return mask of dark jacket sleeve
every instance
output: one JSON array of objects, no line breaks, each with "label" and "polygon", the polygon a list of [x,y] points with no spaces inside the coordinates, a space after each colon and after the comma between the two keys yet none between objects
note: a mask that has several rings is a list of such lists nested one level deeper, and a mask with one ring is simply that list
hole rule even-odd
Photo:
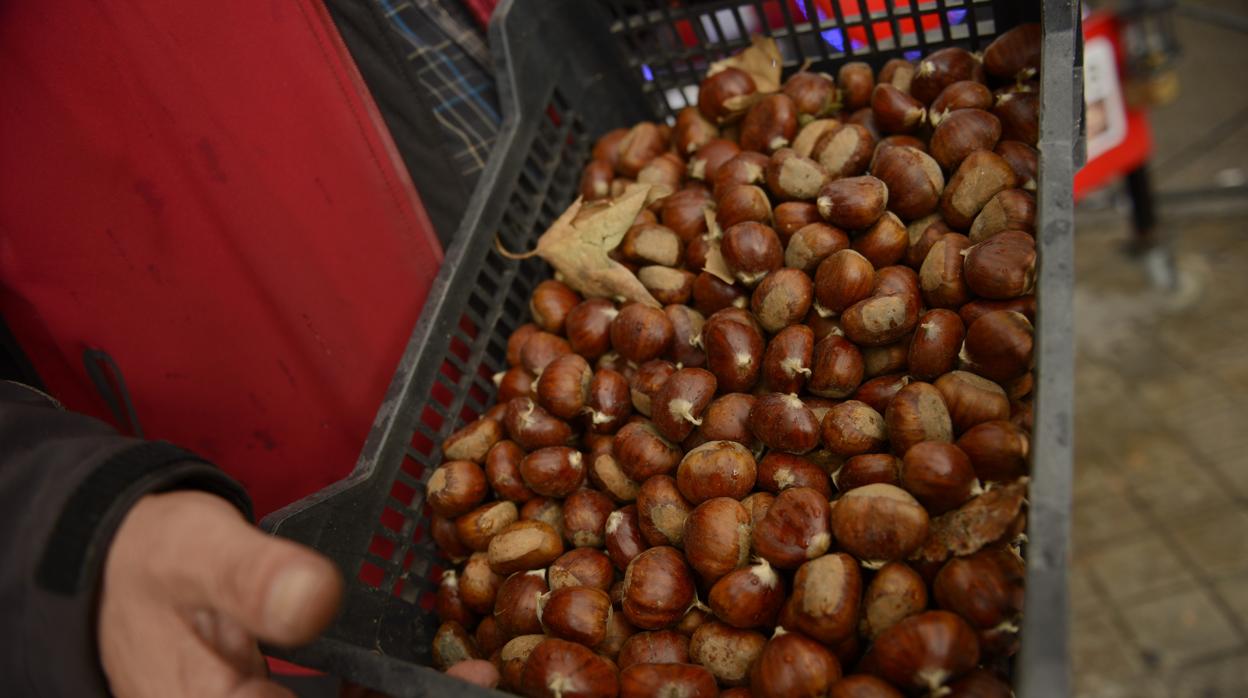
[{"label": "dark jacket sleeve", "polygon": [[0,380],[0,528],[3,559],[0,580],[0,696],[93,696],[107,693],[99,664],[94,621],[100,575],[111,539],[127,510],[144,494],[175,489],[200,489],[226,497],[250,517],[250,504],[240,486],[214,466],[170,444],[122,437],[103,422],[64,410],[49,397],[27,386]]}]

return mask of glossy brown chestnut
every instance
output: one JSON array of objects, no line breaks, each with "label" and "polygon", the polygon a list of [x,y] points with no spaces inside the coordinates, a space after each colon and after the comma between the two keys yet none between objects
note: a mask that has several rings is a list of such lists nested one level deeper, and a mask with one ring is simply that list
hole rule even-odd
[{"label": "glossy brown chestnut", "polygon": [[600,547],[604,544],[606,520],[613,508],[613,502],[606,494],[592,489],[578,489],[566,497],[563,507],[563,534],[568,543],[576,548],[593,547]]},{"label": "glossy brown chestnut", "polygon": [[690,157],[686,174],[692,179],[713,182],[719,167],[740,152],[739,146],[733,141],[720,138],[714,138],[703,145]]},{"label": "glossy brown chestnut", "polygon": [[716,123],[723,123],[739,117],[752,103],[751,97],[757,90],[754,80],[747,72],[734,67],[727,67],[705,78],[699,87],[698,107],[703,116]]},{"label": "glossy brown chestnut", "polygon": [[651,413],[655,426],[664,437],[672,441],[681,441],[691,433],[694,427],[702,423],[702,414],[715,395],[716,381],[713,374],[701,368],[685,368],[676,371],[667,379],[653,401]]},{"label": "glossy brown chestnut", "polygon": [[955,614],[944,611],[928,611],[900,621],[882,633],[876,640],[864,661],[879,675],[894,684],[905,688],[937,692],[948,682],[973,668],[979,661],[980,652],[975,633],[969,625]]},{"label": "glossy brown chestnut", "polygon": [[786,632],[782,629],[777,629],[776,633],[767,643],[750,671],[752,695],[762,698],[778,698],[788,696],[822,696],[827,694],[830,686],[841,677],[840,663],[831,652],[821,644],[797,632]]},{"label": "glossy brown chestnut", "polygon": [[955,229],[964,230],[968,228],[987,202],[1000,191],[1017,186],[1017,179],[1012,168],[1002,157],[989,150],[978,150],[967,155],[947,184],[941,199],[940,211],[945,221]]},{"label": "glossy brown chestnut", "polygon": [[551,526],[541,521],[522,520],[510,524],[491,539],[488,548],[488,557],[490,566],[497,574],[504,575],[544,567],[564,553],[560,534]]},{"label": "glossy brown chestnut", "polygon": [[426,501],[433,511],[442,517],[454,517],[467,512],[479,504],[484,498],[487,491],[485,475],[480,466],[470,461],[448,461],[435,470],[428,482],[426,490]]},{"label": "glossy brown chestnut", "polygon": [[741,123],[739,143],[743,149],[767,153],[786,147],[796,135],[798,110],[792,98],[784,92],[767,95],[750,107]]},{"label": "glossy brown chestnut", "polygon": [[793,580],[793,592],[788,602],[792,628],[826,644],[839,643],[855,633],[858,621],[862,588],[862,581],[858,561],[843,552],[818,556],[801,565]]},{"label": "glossy brown chestnut", "polygon": [[764,347],[762,334],[751,325],[738,322],[707,323],[703,330],[703,345],[707,355],[707,367],[716,377],[719,390],[723,392],[746,392],[753,388],[761,373]]},{"label": "glossy brown chestnut", "polygon": [[873,378],[864,382],[853,394],[852,398],[865,403],[881,414],[885,412],[893,397],[906,385],[912,380],[908,375],[888,375]]},{"label": "glossy brown chestnut", "polygon": [[576,417],[586,407],[593,373],[588,363],[582,356],[573,353],[560,356],[550,363],[539,376],[536,387],[536,395],[538,403],[555,417],[566,420]]},{"label": "glossy brown chestnut", "polygon": [[776,206],[773,212],[774,228],[786,248],[794,233],[809,224],[822,222],[817,207],[812,201],[789,201]]},{"label": "glossy brown chestnut", "polygon": [[1036,254],[1034,238],[1027,232],[1008,230],[999,233],[968,249],[964,263],[964,274],[967,285],[971,291],[984,298],[1001,300],[1014,298],[1031,293],[1034,287]]},{"label": "glossy brown chestnut", "polygon": [[651,476],[668,472],[679,463],[681,452],[679,448],[662,437],[652,423],[642,421],[627,424],[616,433],[613,445],[615,457],[624,473],[631,479],[637,482],[643,482]]},{"label": "glossy brown chestnut", "polygon": [[735,441],[749,448],[755,444],[755,440],[748,426],[748,416],[755,400],[754,396],[742,393],[729,393],[714,400],[708,407],[704,415],[702,425],[693,436],[702,439],[701,443],[719,440]]},{"label": "glossy brown chestnut", "polygon": [[940,442],[921,442],[907,449],[903,458],[900,481],[902,487],[923,504],[932,515],[938,515],[959,506],[971,497],[976,483],[974,471],[967,456],[956,445]]},{"label": "glossy brown chestnut", "polygon": [[873,296],[858,302],[846,309],[840,319],[846,337],[861,346],[880,346],[900,341],[908,335],[918,323],[920,306],[918,295],[908,292],[896,294],[879,294],[877,282],[877,292]]},{"label": "glossy brown chestnut", "polygon": [[548,591],[543,570],[535,569],[513,573],[505,578],[498,588],[493,613],[495,620],[503,634],[508,637],[543,632],[537,612],[538,597]]},{"label": "glossy brown chestnut", "polygon": [[538,449],[529,453],[521,462],[519,467],[521,475],[526,485],[534,492],[543,496],[560,498],[569,495],[583,484],[585,476],[585,465],[583,455],[573,448],[562,446],[552,446]]},{"label": "glossy brown chestnut", "polygon": [[561,500],[538,496],[526,502],[520,509],[520,521],[540,521],[552,527],[561,538],[563,534],[563,516]]},{"label": "glossy brown chestnut", "polygon": [[650,664],[683,664],[689,661],[688,645],[689,637],[670,629],[635,633],[624,642],[617,659],[619,666],[623,670],[635,664],[645,665]]},{"label": "glossy brown chestnut", "polygon": [[495,501],[486,503],[456,518],[456,529],[459,539],[472,550],[483,551],[487,549],[490,541],[496,534],[518,519],[519,513],[514,501]]},{"label": "glossy brown chestnut", "polygon": [[948,443],[953,442],[953,428],[948,409],[939,390],[929,383],[914,381],[905,386],[894,396],[885,413],[885,420],[894,454],[903,454],[912,446],[923,441],[936,441]]},{"label": "glossy brown chestnut", "polygon": [[431,644],[431,649],[434,666],[440,669],[445,669],[459,662],[479,658],[479,652],[473,640],[461,623],[454,621],[448,621],[442,623],[437,630]]},{"label": "glossy brown chestnut", "polygon": [[842,64],[837,74],[836,83],[841,91],[845,110],[850,112],[858,110],[868,106],[875,83],[875,76],[874,71],[868,63],[855,61]]},{"label": "glossy brown chestnut", "polygon": [[641,532],[636,505],[629,505],[609,514],[605,530],[605,545],[608,556],[615,567],[622,571],[627,567],[629,562],[643,551],[647,546]]},{"label": "glossy brown chestnut", "polygon": [[881,268],[896,264],[904,257],[909,245],[909,238],[906,228],[898,217],[893,212],[885,212],[868,230],[854,239],[852,249],[860,253],[876,268]]},{"label": "glossy brown chestnut", "polygon": [[710,180],[712,184],[712,192],[717,200],[729,190],[742,185],[760,184],[764,182],[765,176],[765,169],[769,162],[768,156],[752,151],[742,151],[737,153],[723,163],[716,169],[714,178]]},{"label": "glossy brown chestnut", "polygon": [[701,184],[691,184],[663,199],[660,210],[660,222],[675,233],[683,242],[687,243],[707,231],[706,212],[715,203],[709,191]]},{"label": "glossy brown chestnut", "polygon": [[520,350],[520,362],[526,370],[535,375],[539,373],[552,361],[559,356],[572,352],[570,344],[563,338],[547,332],[538,330],[531,333],[524,342]]},{"label": "glossy brown chestnut", "polygon": [[724,261],[737,280],[749,286],[756,284],[769,272],[782,266],[784,251],[780,241],[774,230],[768,226],[756,221],[749,220],[725,227],[721,248]]},{"label": "glossy brown chestnut", "polygon": [[840,548],[865,562],[881,562],[905,559],[920,546],[927,536],[929,524],[929,515],[915,498],[899,487],[881,482],[850,489],[840,496],[831,512],[831,529]]},{"label": "glossy brown chestnut", "polygon": [[483,461],[490,448],[504,436],[502,425],[496,420],[481,417],[460,429],[443,441],[442,448],[443,457],[449,460],[466,460],[478,463]]},{"label": "glossy brown chestnut", "polygon": [[1002,137],[1007,140],[1016,140],[1033,147],[1037,145],[1039,134],[1039,93],[1032,91],[1001,94],[997,98],[992,113],[1000,119],[1002,124]]},{"label": "glossy brown chestnut", "polygon": [[713,674],[721,686],[744,686],[748,681],[749,668],[761,653],[767,640],[760,632],[734,628],[718,621],[711,620],[703,623],[696,629],[690,639],[689,654],[692,661],[705,667]]},{"label": "glossy brown chestnut", "polygon": [[991,629],[1017,620],[1023,609],[1023,581],[1025,572],[1023,561],[1009,548],[988,548],[967,556],[950,559],[938,572],[932,584],[933,596],[940,607],[958,614],[975,628]]},{"label": "glossy brown chestnut", "polygon": [[762,520],[752,531],[753,552],[780,569],[795,569],[806,561],[818,557],[827,551],[831,541],[829,534],[829,501],[815,489],[795,486],[781,492]]},{"label": "glossy brown chestnut", "polygon": [[871,109],[876,122],[883,133],[911,133],[924,123],[926,116],[926,110],[921,102],[911,95],[903,92],[891,84],[877,84],[872,91],[871,100]]},{"label": "glossy brown chestnut", "polygon": [[869,227],[885,212],[890,194],[884,182],[872,176],[867,175],[857,177],[848,177],[831,181],[820,189],[816,202],[821,216],[830,223],[839,227],[852,230],[861,230]]},{"label": "glossy brown chestnut", "polygon": [[635,663],[620,671],[620,698],[648,698],[652,696],[679,696],[683,698],[713,698],[719,694],[715,679],[709,670],[701,666],[687,663],[639,664]]},{"label": "glossy brown chestnut", "polygon": [[810,157],[823,166],[832,180],[860,175],[867,170],[875,150],[877,139],[868,128],[860,124],[846,123],[826,128],[812,147]]},{"label": "glossy brown chestnut", "polygon": [[588,587],[563,587],[540,595],[538,601],[538,615],[544,630],[551,636],[593,647],[601,643],[606,637],[607,620],[611,610],[611,602],[607,593],[600,589]]},{"label": "glossy brown chestnut", "polygon": [[434,612],[442,623],[452,622],[462,625],[471,625],[476,622],[476,617],[463,599],[458,576],[454,570],[445,570],[440,580],[434,603]]},{"label": "glossy brown chestnut", "polygon": [[911,85],[911,94],[923,104],[929,104],[949,85],[957,81],[968,80],[983,82],[983,71],[979,57],[961,47],[949,47],[932,52],[921,60]]},{"label": "glossy brown chestnut", "polygon": [[614,579],[614,569],[608,556],[599,549],[583,547],[568,551],[553,562],[547,572],[550,590],[555,590],[567,587],[590,587],[604,591],[608,591]]},{"label": "glossy brown chestnut", "polygon": [[766,192],[762,187],[751,184],[741,184],[718,190],[716,194],[716,221],[721,228],[726,229],[743,222],[771,223],[772,207]]},{"label": "glossy brown chestnut", "polygon": [[[469,557],[458,577],[458,595],[463,604],[477,614],[489,615],[493,611],[498,590],[504,580],[489,567],[487,554],[478,551]],[[454,573],[448,570],[444,575],[443,582],[447,581],[446,575]]]},{"label": "glossy brown chestnut", "polygon": [[885,630],[905,618],[924,611],[928,602],[926,583],[920,575],[903,562],[890,562],[877,571],[867,588],[863,601],[863,613],[861,628],[864,635],[873,640]]},{"label": "glossy brown chestnut", "polygon": [[882,135],[881,130],[876,120],[873,110],[869,107],[852,112],[846,122],[859,125],[867,129],[875,140],[880,140]]},{"label": "glossy brown chestnut", "polygon": [[927,381],[935,379],[956,367],[959,353],[965,333],[965,328],[958,314],[949,309],[935,309],[927,312],[921,316],[908,348],[908,372],[916,378]]},{"label": "glossy brown chestnut", "polygon": [[931,247],[919,270],[919,277],[924,301],[931,307],[951,309],[956,308],[966,302],[971,295],[965,279],[963,252],[973,244],[966,236],[956,233],[949,233],[939,238]]},{"label": "glossy brown chestnut", "polygon": [[694,600],[694,582],[692,574],[679,550],[668,546],[659,546],[647,550],[636,557],[628,566],[624,578],[622,609],[629,621],[639,628],[650,630],[662,628],[679,620]]},{"label": "glossy brown chestnut", "polygon": [[671,323],[662,310],[637,303],[630,303],[622,307],[611,325],[610,331],[612,346],[625,358],[638,364],[659,357],[668,350],[672,342],[673,330]]},{"label": "glossy brown chestnut", "polygon": [[1002,140],[996,147],[994,151],[1007,161],[1016,176],[1019,187],[1025,190],[1035,192],[1037,187],[1038,165],[1038,151],[1028,144],[1013,140]]},{"label": "glossy brown chestnut", "polygon": [[800,155],[790,148],[782,148],[773,154],[765,170],[765,180],[770,191],[773,195],[785,200],[810,201],[816,197],[821,187],[829,181],[831,175],[826,168],[816,160]]},{"label": "glossy brown chestnut", "polygon": [[640,267],[636,274],[637,278],[657,302],[664,304],[682,304],[688,302],[692,294],[692,286],[696,275],[687,270],[655,265]]},{"label": "glossy brown chestnut", "polygon": [[1034,237],[1035,207],[1035,196],[1023,189],[1006,189],[995,195],[983,208],[972,224],[969,235],[972,242],[980,243],[997,234],[1006,231],[1021,231]]},{"label": "glossy brown chestnut", "polygon": [[934,384],[947,406],[955,433],[961,434],[981,422],[1009,419],[1009,400],[1004,390],[994,382],[972,373],[964,371],[953,371],[940,377]]},{"label": "glossy brown chestnut", "polygon": [[793,100],[794,105],[799,114],[820,117],[830,113],[837,107],[837,91],[832,76],[822,73],[816,73],[803,70],[792,75],[785,82],[781,91]]},{"label": "glossy brown chestnut", "polygon": [[615,164],[617,176],[627,178],[636,178],[644,166],[662,153],[667,146],[665,137],[659,126],[652,122],[641,122],[630,129],[626,135],[620,140],[617,159]]},{"label": "glossy brown chestnut", "polygon": [[947,685],[949,698],[1010,698],[1015,695],[1010,685],[988,670],[981,667],[976,667]]},{"label": "glossy brown chestnut", "polygon": [[1012,481],[1026,474],[1028,469],[1029,438],[1023,430],[1009,421],[1004,419],[980,423],[966,431],[956,443],[967,455],[978,478],[985,482],[1003,482]]},{"label": "glossy brown chestnut", "polygon": [[614,698],[619,693],[619,683],[616,668],[611,661],[596,654],[584,645],[555,638],[548,638],[533,648],[523,666],[520,688],[524,695],[534,698],[567,698],[574,696],[585,698]]},{"label": "glossy brown chestnut", "polygon": [[673,133],[674,144],[678,153],[685,156],[692,154],[704,145],[719,136],[719,129],[714,123],[702,115],[700,111],[694,106],[690,106],[683,109],[678,113]]},{"label": "glossy brown chestnut", "polygon": [[940,218],[939,214],[932,214],[911,222],[907,226],[907,232],[909,240],[909,245],[902,262],[911,269],[918,270],[921,266],[931,248],[940,237],[952,231]]},{"label": "glossy brown chestnut", "polygon": [[676,483],[681,495],[692,504],[696,505],[714,497],[730,497],[741,500],[752,489],[756,478],[756,464],[752,453],[745,447],[734,441],[710,441],[688,452],[681,461],[677,469]]},{"label": "glossy brown chestnut", "polygon": [[929,214],[936,210],[945,185],[945,179],[937,159],[920,149],[907,146],[891,146],[877,152],[870,170],[871,174],[884,182],[888,190],[888,209],[904,220],[909,221]]},{"label": "glossy brown chestnut", "polygon": [[521,325],[517,328],[509,335],[507,343],[507,361],[509,366],[521,366],[521,352],[522,348],[529,338],[535,333],[541,331],[535,323],[526,323]]},{"label": "glossy brown chestnut", "polygon": [[873,264],[862,254],[854,250],[843,249],[830,255],[820,263],[815,273],[814,294],[820,308],[830,313],[841,313],[855,303],[868,297],[875,284],[875,269]]},{"label": "glossy brown chestnut", "polygon": [[594,373],[589,385],[588,398],[586,402],[587,422],[592,432],[599,434],[612,434],[622,425],[632,411],[632,407],[628,381],[619,373],[610,369],[600,369]]},{"label": "glossy brown chestnut", "polygon": [[743,287],[725,282],[713,274],[703,271],[695,278],[693,286],[693,305],[696,310],[704,315],[711,314],[725,308],[732,307],[744,307],[748,302],[748,295]]},{"label": "glossy brown chestnut", "polygon": [[705,320],[701,313],[686,305],[677,304],[665,306],[664,311],[673,326],[673,340],[670,351],[673,359],[679,364],[686,368],[702,366],[705,362],[705,354],[702,349],[701,332]]},{"label": "glossy brown chestnut", "polygon": [[1004,310],[1018,312],[1031,322],[1035,320],[1036,303],[1034,295],[1028,295],[1017,298],[1006,300],[989,300],[979,299],[969,302],[961,307],[958,312],[967,328],[979,318],[988,313],[997,310]]},{"label": "glossy brown chestnut", "polygon": [[708,595],[709,606],[717,619],[735,628],[757,628],[773,626],[785,598],[784,581],[765,559],[749,567],[733,570],[714,583]]},{"label": "glossy brown chestnut", "polygon": [[754,290],[751,303],[752,309],[760,324],[768,333],[775,333],[788,326],[800,323],[810,309],[813,297],[813,283],[806,273],[797,269],[781,268],[768,273]]},{"label": "glossy brown chestnut", "polygon": [[643,415],[650,416],[652,412],[652,403],[665,383],[676,371],[675,365],[668,361],[661,359],[654,359],[641,364],[638,368],[630,383],[630,398],[634,408]]},{"label": "glossy brown chestnut", "polygon": [[[825,133],[840,126],[842,122],[833,118],[813,119],[801,126],[792,145],[793,150],[804,157],[809,157],[819,160],[815,154],[815,146]],[[801,120],[799,116],[799,124]]]},{"label": "glossy brown chestnut", "polygon": [[989,112],[981,109],[961,109],[950,114],[940,122],[933,132],[930,143],[932,156],[947,172],[954,172],[967,156],[977,150],[992,150],[1000,139],[1002,130],[1000,120]]},{"label": "glossy brown chestnut", "polygon": [[717,497],[699,504],[689,515],[685,522],[684,539],[685,556],[691,567],[707,582],[713,582],[733,570],[745,565],[749,556],[752,525],[749,514],[741,503],[731,497]]},{"label": "glossy brown chestnut", "polygon": [[852,394],[862,381],[864,368],[861,352],[854,344],[844,337],[835,335],[829,335],[815,345],[812,366],[812,373],[807,384],[807,390],[817,396],[831,398],[841,398]]},{"label": "glossy brown chestnut", "polygon": [[965,357],[971,371],[1000,383],[1006,383],[1025,374],[1032,366],[1033,327],[1026,317],[1020,313],[997,309],[978,318],[969,326],[964,346]]},{"label": "glossy brown chestnut", "polygon": [[505,690],[518,691],[522,689],[520,684],[524,665],[532,651],[536,646],[546,639],[546,635],[539,634],[528,634],[515,637],[507,641],[499,651],[498,663],[500,667],[501,678],[499,687]]},{"label": "glossy brown chestnut", "polygon": [[769,393],[758,397],[750,414],[750,427],[753,434],[768,448],[785,452],[799,454],[808,452],[817,446],[819,441],[819,423],[812,412],[796,394]]},{"label": "glossy brown chestnut", "polygon": [[694,506],[682,496],[674,478],[666,475],[656,475],[643,482],[636,501],[639,525],[643,538],[651,545],[665,545],[682,546],[686,519]]},{"label": "glossy brown chestnut", "polygon": [[454,563],[458,563],[468,558],[472,551],[459,539],[454,520],[442,517],[433,512],[431,516],[430,533],[443,556]]},{"label": "glossy brown chestnut", "polygon": [[820,263],[829,256],[838,251],[848,249],[850,242],[848,236],[838,228],[822,223],[811,223],[797,230],[789,240],[784,257],[786,266],[813,274]]},{"label": "glossy brown chestnut", "polygon": [[987,110],[991,108],[994,101],[993,95],[987,86],[979,82],[971,80],[963,80],[952,83],[945,87],[931,104],[928,113],[929,121],[934,128],[939,126],[952,112],[963,109],[976,109]]},{"label": "glossy brown chestnut", "polygon": [[759,463],[757,485],[760,489],[776,494],[793,487],[806,487],[814,489],[825,498],[830,498],[832,494],[830,479],[824,470],[813,462],[803,457],[777,451],[769,452]]},{"label": "glossy brown chestnut", "polygon": [[571,309],[581,302],[580,295],[558,280],[549,279],[539,283],[532,293],[529,303],[530,311],[536,324],[545,331],[558,334],[563,332],[566,318]]},{"label": "glossy brown chestnut", "polygon": [[762,379],[764,387],[773,392],[788,393],[799,393],[811,372],[810,367],[813,358],[814,336],[813,331],[804,324],[795,324],[784,328],[777,333],[768,344],[763,357]]},{"label": "glossy brown chestnut", "polygon": [[824,446],[838,456],[849,457],[882,450],[887,444],[887,435],[885,421],[878,411],[866,404],[857,400],[847,400],[832,407],[823,418],[821,432]]},{"label": "glossy brown chestnut", "polygon": [[839,492],[844,492],[870,484],[881,483],[895,485],[899,484],[900,459],[884,452],[874,454],[864,454],[848,458],[832,478]]},{"label": "glossy brown chestnut", "polygon": [[991,42],[985,50],[983,60],[985,71],[996,77],[1006,79],[1028,80],[1040,70],[1042,31],[1040,23],[1024,23],[1004,32]]}]

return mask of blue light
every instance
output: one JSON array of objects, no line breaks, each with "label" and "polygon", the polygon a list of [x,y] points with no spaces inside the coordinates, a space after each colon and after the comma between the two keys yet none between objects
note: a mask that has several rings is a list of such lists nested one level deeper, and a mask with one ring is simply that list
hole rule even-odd
[{"label": "blue light", "polygon": [[916,49],[916,50],[905,51],[903,54],[904,58],[909,61],[915,61],[921,57],[922,53],[921,51]]},{"label": "blue light", "polygon": [[840,29],[833,28],[820,32],[821,37],[839,52],[844,52],[844,40],[843,35]]},{"label": "blue light", "polygon": [[957,25],[961,24],[966,20],[967,10],[963,9],[956,9],[947,11],[948,22],[952,25]]},{"label": "blue light", "polygon": [[644,79],[648,82],[653,81],[654,77],[652,69],[646,64],[642,64],[641,69]]}]

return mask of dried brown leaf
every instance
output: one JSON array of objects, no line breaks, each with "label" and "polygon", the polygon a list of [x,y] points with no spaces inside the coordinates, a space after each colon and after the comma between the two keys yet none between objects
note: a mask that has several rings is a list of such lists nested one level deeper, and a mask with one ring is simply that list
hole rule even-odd
[{"label": "dried brown leaf", "polygon": [[752,39],[752,45],[736,55],[716,62],[711,65],[707,73],[708,77],[729,67],[735,67],[749,74],[753,79],[759,95],[778,91],[781,86],[782,57],[776,41],[770,37],[755,35]]},{"label": "dried brown leaf", "polygon": [[974,553],[986,546],[1000,540],[1013,530],[1013,523],[1020,512],[1025,501],[1027,479],[1023,478],[1015,482],[987,490],[957,509],[937,517],[931,521],[928,537],[912,558],[925,563],[940,563],[952,556],[962,556]]}]

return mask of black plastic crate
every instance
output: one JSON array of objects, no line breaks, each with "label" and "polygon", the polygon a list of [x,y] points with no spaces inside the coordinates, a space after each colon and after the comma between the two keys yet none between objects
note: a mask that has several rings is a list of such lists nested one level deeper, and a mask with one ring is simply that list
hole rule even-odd
[{"label": "black plastic crate", "polygon": [[[429,668],[429,644],[438,623],[432,611],[438,576],[449,565],[438,557],[423,509],[425,480],[441,462],[441,440],[488,409],[494,396],[493,374],[504,369],[506,336],[526,319],[529,292],[550,271],[541,260],[509,261],[492,251],[496,235],[511,250],[527,249],[576,196],[580,173],[596,135],[644,119],[667,118],[691,101],[708,64],[748,46],[750,33],[776,36],[788,75],[809,60],[815,69],[833,72],[845,60],[865,60],[878,66],[895,55],[913,57],[950,44],[980,50],[1000,32],[1023,21],[1043,20],[1045,28],[1037,230],[1040,254],[1037,328],[1037,390],[1029,525],[1027,603],[1015,684],[1020,696],[1068,695],[1066,572],[1069,513],[1073,349],[1072,334],[1072,175],[1079,139],[1082,90],[1078,75],[1078,13],[1070,0],[1020,2],[1013,0],[784,0],[685,2],[662,0],[510,0],[497,9],[490,36],[505,121],[498,140],[391,383],[355,469],[348,478],[265,518],[264,528],[316,548],[336,561],[348,580],[342,612],[322,638],[308,647],[272,653],[401,696],[475,691]],[[915,33],[916,22],[934,22],[934,27]]]}]

